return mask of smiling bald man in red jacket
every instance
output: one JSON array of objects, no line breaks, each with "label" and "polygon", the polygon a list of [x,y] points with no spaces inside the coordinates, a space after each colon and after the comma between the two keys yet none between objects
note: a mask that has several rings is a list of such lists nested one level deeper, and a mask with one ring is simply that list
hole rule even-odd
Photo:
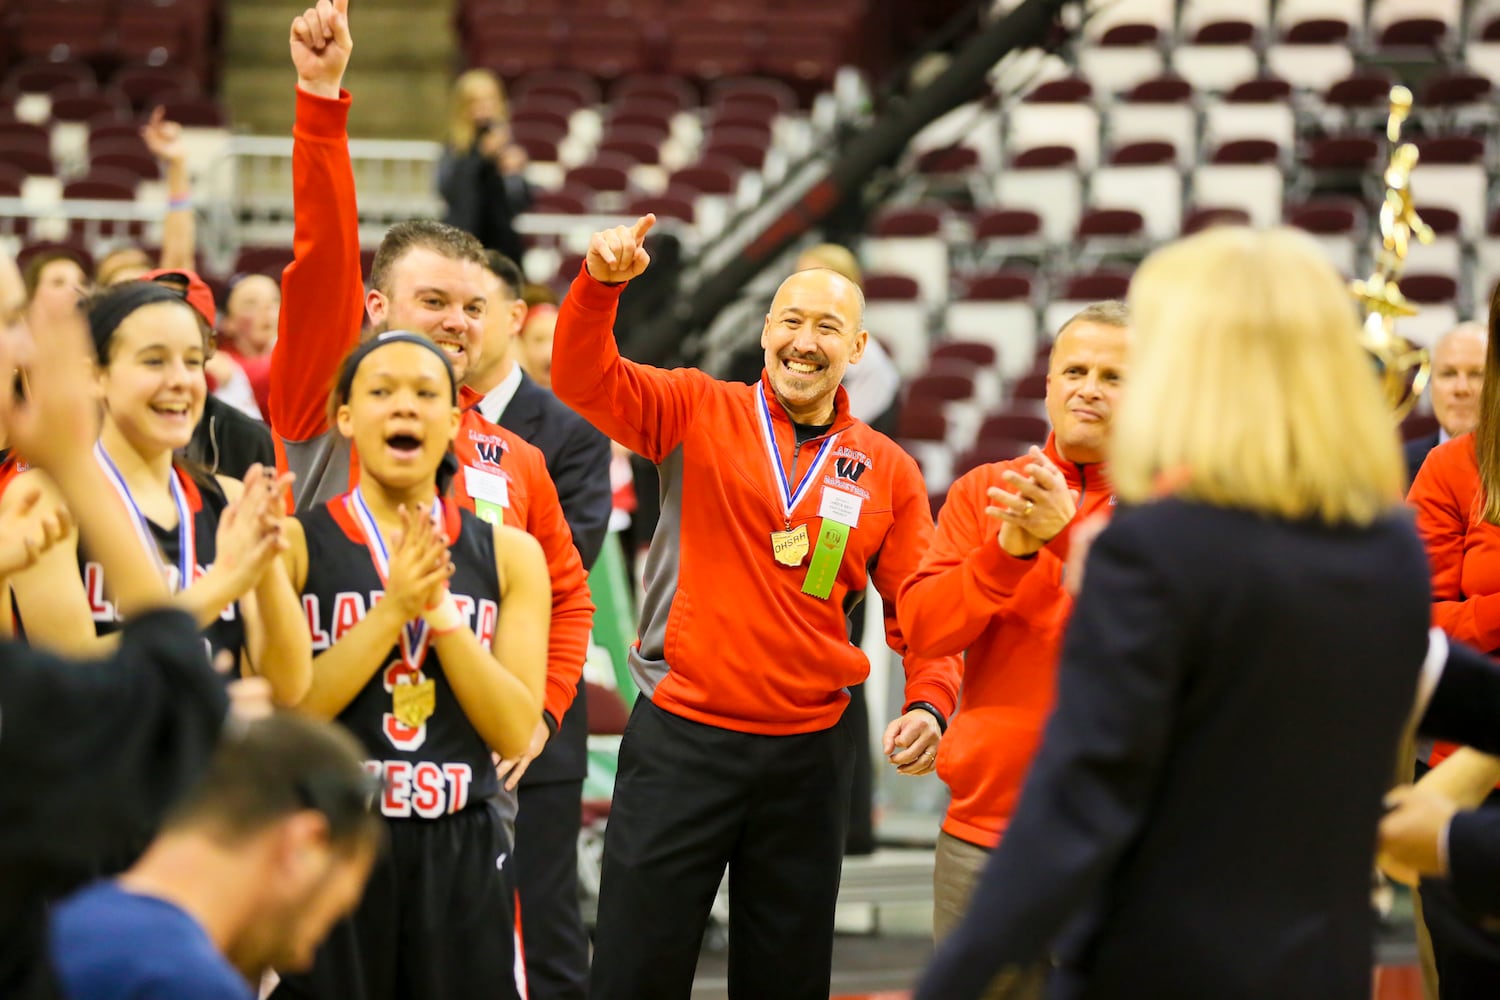
[{"label": "smiling bald man in red jacket", "polygon": [[609,436],[659,465],[663,514],[648,558],[640,637],[629,663],[642,692],[624,734],[606,839],[591,990],[591,1000],[687,1000],[706,920],[726,866],[730,882],[730,1000],[826,1000],[830,992],[833,928],[854,755],[864,736],[841,724],[850,685],[866,679],[869,661],[848,639],[846,615],[871,578],[886,601],[887,642],[904,660],[906,711],[885,730],[885,751],[902,773],[927,773],[957,693],[957,658],[916,656],[906,645],[893,611],[896,592],[930,543],[933,525],[919,469],[894,442],[852,417],[840,379],[866,343],[859,288],[822,268],[797,273],[779,288],[760,335],[768,370],[756,385],[722,382],[691,368],[667,371],[625,361],[616,349],[612,328],[622,284],[643,272],[649,260],[641,241],[655,218],[593,235],[587,260],[559,311],[553,350],[553,387],[560,398]]},{"label": "smiling bald man in red jacket", "polygon": [[[960,710],[938,752],[937,772],[951,790],[951,802],[937,843],[933,929],[940,940],[961,918],[979,871],[1003,835],[1053,705],[1056,665],[1073,600],[1064,587],[1064,570],[1072,530],[1090,517],[1111,512],[1114,502],[1103,464],[1112,414],[1124,381],[1129,340],[1125,307],[1116,301],[1091,304],[1061,327],[1051,352],[1045,405],[1053,430],[1046,443],[1013,460],[982,465],[954,482],[939,516],[935,540],[915,574],[903,586],[898,604],[901,626],[911,648],[925,656],[966,654]],[[1041,975],[1037,974],[1008,996],[1041,996]]]}]

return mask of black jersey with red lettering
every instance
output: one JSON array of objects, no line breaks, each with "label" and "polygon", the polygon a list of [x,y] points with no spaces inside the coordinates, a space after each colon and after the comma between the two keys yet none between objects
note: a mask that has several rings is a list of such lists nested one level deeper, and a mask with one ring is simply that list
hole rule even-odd
[{"label": "black jersey with red lettering", "polygon": [[[386,653],[384,661],[337,719],[361,741],[371,758],[365,765],[385,782],[380,811],[390,819],[436,819],[499,793],[489,749],[464,712],[447,681],[437,652],[430,643],[415,666],[407,662],[401,640]],[[327,649],[353,628],[383,595],[384,585],[346,494],[297,516],[305,532],[308,571],[301,595],[315,653]],[[484,648],[489,648],[495,634],[500,600],[493,528],[454,503],[443,504],[444,522],[455,572],[448,584],[455,601]]]},{"label": "black jersey with red lettering", "polygon": [[[192,581],[201,578],[214,563],[216,533],[228,500],[216,482],[198,483],[185,469],[173,467],[191,515],[192,543],[196,555]],[[90,560],[81,545],[78,559],[91,614],[98,635],[110,634],[121,629],[121,619],[114,602],[105,596],[109,593],[101,564]],[[240,676],[240,658],[245,639],[244,622],[237,602],[228,606],[212,624],[202,631],[211,657],[227,651],[233,658],[232,677]],[[147,523],[167,572],[169,585],[176,592],[181,574],[181,541],[179,527],[166,528],[148,519]]]}]

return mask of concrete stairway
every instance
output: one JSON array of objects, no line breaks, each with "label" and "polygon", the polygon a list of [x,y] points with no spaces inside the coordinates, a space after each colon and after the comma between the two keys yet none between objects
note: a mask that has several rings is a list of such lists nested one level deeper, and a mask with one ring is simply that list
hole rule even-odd
[{"label": "concrete stairway", "polygon": [[[355,46],[344,84],[354,97],[349,126],[351,138],[441,139],[447,119],[448,90],[459,60],[452,29],[453,0],[352,0],[349,14]],[[288,42],[291,21],[308,6],[307,0],[230,0],[225,20],[223,94],[237,133],[289,137],[293,114],[295,75],[289,55]]]}]

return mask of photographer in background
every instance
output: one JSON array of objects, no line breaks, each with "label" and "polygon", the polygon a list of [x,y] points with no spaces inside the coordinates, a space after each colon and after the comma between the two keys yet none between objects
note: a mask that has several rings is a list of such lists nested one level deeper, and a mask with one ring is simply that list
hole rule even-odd
[{"label": "photographer in background", "polygon": [[449,207],[444,222],[474,234],[486,248],[496,250],[520,264],[525,247],[513,224],[514,217],[530,207],[534,194],[523,175],[527,160],[525,151],[511,140],[507,102],[500,80],[489,70],[472,69],[457,77],[452,92],[448,146],[439,165],[438,188]]}]

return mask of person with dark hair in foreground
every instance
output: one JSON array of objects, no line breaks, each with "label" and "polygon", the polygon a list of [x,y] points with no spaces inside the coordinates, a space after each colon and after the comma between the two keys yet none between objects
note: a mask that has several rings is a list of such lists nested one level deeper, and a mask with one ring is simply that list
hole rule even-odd
[{"label": "person with dark hair in foreground", "polygon": [[88,887],[56,907],[51,918],[51,955],[66,994],[80,1000],[253,1000],[255,984],[267,969],[304,970],[332,926],[356,906],[381,840],[382,824],[370,807],[380,783],[364,769],[359,744],[339,727],[284,713],[250,723],[221,744],[201,782],[170,814],[143,858],[118,878]]},{"label": "person with dark hair in foreground", "polygon": [[[0,644],[0,995],[12,1000],[59,997],[59,989],[45,962],[45,898],[87,872],[100,857],[122,850],[140,829],[153,826],[177,796],[199,777],[218,738],[229,705],[224,683],[208,666],[196,621],[187,613],[169,609],[167,582],[138,538],[124,505],[116,501],[93,454],[97,420],[93,408],[77,405],[88,391],[85,373],[90,352],[82,318],[76,317],[35,331],[50,347],[30,364],[27,400],[15,399],[10,381],[0,385],[0,422],[10,442],[52,478],[83,539],[112,580],[114,598],[127,619],[113,655],[96,663],[73,662],[16,644]],[[26,566],[66,532],[61,515],[37,497],[0,516],[0,577]],[[0,339],[0,371],[14,367],[16,330],[8,329]]]}]

